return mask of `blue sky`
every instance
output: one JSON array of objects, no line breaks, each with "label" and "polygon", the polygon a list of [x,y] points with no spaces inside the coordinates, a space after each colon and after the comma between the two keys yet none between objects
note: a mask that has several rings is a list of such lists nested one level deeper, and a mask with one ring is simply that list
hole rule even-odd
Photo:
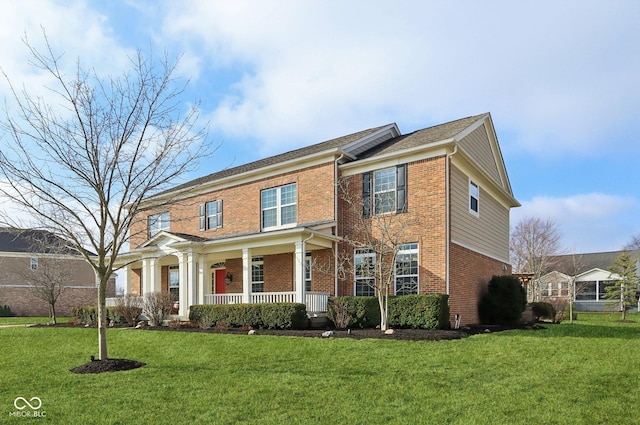
[{"label": "blue sky", "polygon": [[[40,26],[71,66],[78,59],[102,73],[118,73],[136,48],[173,57],[183,54],[178,75],[191,80],[183,102],[201,101],[203,122],[209,120],[212,143],[221,145],[214,157],[203,162],[200,175],[379,125],[396,122],[403,133],[479,113],[491,112],[515,196],[523,206],[512,211],[512,224],[529,215],[556,220],[567,252],[616,251],[640,231],[640,161],[640,3],[634,0],[520,1],[251,1],[27,1],[2,3],[0,66],[16,84],[24,84],[39,95],[47,79],[26,65],[28,56],[20,39],[26,34],[34,45],[42,42]],[[7,84],[0,84],[0,95],[7,96]]]}]

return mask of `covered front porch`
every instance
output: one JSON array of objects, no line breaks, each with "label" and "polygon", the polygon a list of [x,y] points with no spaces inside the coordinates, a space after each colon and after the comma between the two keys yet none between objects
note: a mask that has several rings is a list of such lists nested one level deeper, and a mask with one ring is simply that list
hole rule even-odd
[{"label": "covered front porch", "polygon": [[[198,304],[228,304],[293,302],[304,303],[310,316],[325,313],[328,297],[335,293],[336,277],[332,271],[333,251],[337,238],[329,233],[301,227],[290,229],[239,236],[206,239],[195,236],[165,232],[160,232],[140,247],[122,256],[125,293],[141,296],[150,292],[169,291],[176,302],[176,315],[183,320],[188,319],[190,306]],[[109,299],[108,304],[116,302]]]}]

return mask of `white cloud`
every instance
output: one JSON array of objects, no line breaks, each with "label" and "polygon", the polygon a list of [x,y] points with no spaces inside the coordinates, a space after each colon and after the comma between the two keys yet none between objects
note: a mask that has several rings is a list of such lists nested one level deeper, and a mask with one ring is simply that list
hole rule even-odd
[{"label": "white cloud", "polygon": [[[30,65],[32,58],[22,40],[26,37],[31,45],[42,53],[45,49],[43,29],[55,53],[60,56],[64,72],[71,77],[75,74],[77,61],[80,60],[84,70],[93,69],[100,75],[111,74],[119,74],[128,64],[129,57],[133,56],[134,50],[120,46],[115,39],[106,17],[89,8],[85,1],[58,2],[42,1],[28,1],[26,2],[8,2],[3,5],[3,24],[0,28],[0,37],[3,47],[0,51],[0,67],[8,76],[14,86],[18,89],[26,86],[33,95],[48,96],[49,92],[44,86],[51,86],[51,77],[45,72]],[[3,80],[0,84],[0,95],[5,96],[9,95],[7,82]]]},{"label": "white cloud", "polygon": [[213,114],[213,123],[230,135],[260,138],[267,152],[282,151],[278,145],[298,145],[397,120],[405,132],[426,125],[486,111],[492,111],[503,129],[514,132],[519,148],[541,155],[553,147],[555,152],[588,155],[614,143],[632,143],[615,137],[639,107],[640,87],[635,82],[640,69],[640,55],[631,54],[637,35],[636,19],[640,6],[628,1],[599,6],[572,0],[560,3],[518,2],[463,3],[407,2],[402,7],[386,2],[214,2],[202,0],[173,6],[167,12],[165,22],[166,37],[184,40],[192,55],[199,55],[201,67],[208,63],[218,67],[242,67],[246,72]]},{"label": "white cloud", "polygon": [[522,201],[522,207],[512,210],[511,217],[511,222],[513,226],[525,217],[549,218],[556,222],[561,233],[564,247],[570,251],[577,249],[581,252],[593,252],[619,250],[630,241],[632,235],[640,233],[640,223],[631,219],[640,206],[640,199],[626,196],[609,195],[600,193],[590,193],[564,197],[551,197],[539,196],[527,201]]}]

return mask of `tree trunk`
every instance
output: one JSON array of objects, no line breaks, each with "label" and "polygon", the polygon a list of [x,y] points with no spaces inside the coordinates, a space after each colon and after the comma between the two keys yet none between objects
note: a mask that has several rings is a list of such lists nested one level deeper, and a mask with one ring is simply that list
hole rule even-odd
[{"label": "tree trunk", "polygon": [[106,320],[106,283],[103,277],[99,279],[98,300],[98,318],[99,356],[100,360],[104,360],[108,359],[107,350],[107,346],[106,329],[107,325]]},{"label": "tree trunk", "polygon": [[52,323],[53,324],[57,324],[56,313],[55,308],[55,304],[51,304],[50,307],[50,316]]},{"label": "tree trunk", "polygon": [[385,331],[387,330],[388,310],[386,304],[386,296],[385,294],[381,294],[381,290],[378,295],[378,299],[380,310],[380,314],[381,318],[380,327],[381,331]]}]

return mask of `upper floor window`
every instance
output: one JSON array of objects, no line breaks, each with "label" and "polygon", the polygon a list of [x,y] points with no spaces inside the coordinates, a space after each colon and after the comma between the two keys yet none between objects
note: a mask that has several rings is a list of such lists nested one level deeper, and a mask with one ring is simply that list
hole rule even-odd
[{"label": "upper floor window", "polygon": [[170,227],[170,212],[165,212],[163,213],[155,214],[148,216],[148,233],[150,238],[158,233],[163,230],[168,230]]},{"label": "upper floor window", "polygon": [[418,262],[418,243],[400,244],[395,263],[395,295],[418,294],[418,273],[419,269]]},{"label": "upper floor window", "polygon": [[33,270],[37,270],[38,268],[38,258],[33,257],[31,258],[30,259],[30,269]]},{"label": "upper floor window", "polygon": [[397,166],[363,174],[363,213],[365,217],[370,217],[372,213],[375,215],[389,213],[393,212],[400,213],[407,211],[407,168],[405,163]]},{"label": "upper floor window", "polygon": [[375,296],[375,284],[376,280],[375,275],[375,270],[376,254],[365,249],[357,249],[354,256],[355,290],[355,296]]},{"label": "upper floor window", "polygon": [[469,182],[469,211],[475,215],[479,215],[479,186],[471,180]]},{"label": "upper floor window", "polygon": [[287,227],[293,225],[297,222],[297,188],[295,183],[282,186],[261,191],[261,213],[262,229],[268,229],[282,227]]},{"label": "upper floor window", "polygon": [[222,227],[222,200],[215,201],[209,202],[200,206],[200,230],[207,230],[214,229]]}]

